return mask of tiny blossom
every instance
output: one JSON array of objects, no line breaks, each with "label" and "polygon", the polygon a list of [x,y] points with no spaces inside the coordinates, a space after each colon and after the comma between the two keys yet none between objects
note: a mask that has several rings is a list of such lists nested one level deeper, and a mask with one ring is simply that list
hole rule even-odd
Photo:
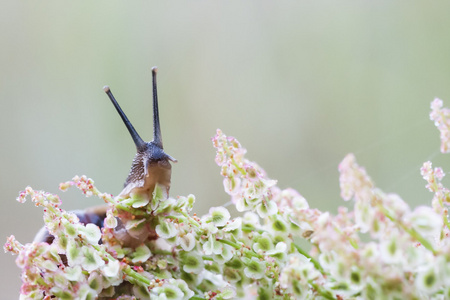
[{"label": "tiny blossom", "polygon": [[438,267],[434,265],[430,265],[432,266],[426,267],[418,271],[417,276],[415,281],[418,288],[418,289],[428,293],[433,293],[442,288],[442,284],[439,272]]},{"label": "tiny blossom", "polygon": [[240,228],[242,225],[242,219],[241,217],[237,217],[229,222],[228,223],[222,230],[226,232],[233,231]]},{"label": "tiny blossom", "polygon": [[[137,296],[137,299],[142,299],[149,300],[152,298],[150,294],[148,289],[144,286],[135,285],[132,289],[135,296]],[[158,299],[157,297],[156,299]]]},{"label": "tiny blossom", "polygon": [[274,249],[268,250],[267,250],[265,254],[268,256],[274,257],[278,260],[284,260],[285,256],[285,255],[287,252],[287,244],[283,242],[278,242],[275,247]]},{"label": "tiny blossom", "polygon": [[84,270],[85,270],[89,272],[97,269],[103,266],[105,263],[97,252],[90,248],[86,246],[84,246],[83,248],[82,246],[83,256],[83,261],[81,264]]},{"label": "tiny blossom", "polygon": [[144,262],[151,256],[151,252],[149,248],[145,245],[140,245],[142,246],[137,247],[133,253],[132,261],[133,263]]},{"label": "tiny blossom", "polygon": [[211,218],[208,216],[204,216],[202,219],[201,228],[206,232],[210,234],[214,234],[218,232],[219,229],[211,222],[206,222]]},{"label": "tiny blossom", "polygon": [[196,241],[194,235],[191,233],[189,233],[183,236],[178,236],[177,239],[177,243],[186,251],[190,251],[195,247],[196,243]]},{"label": "tiny blossom", "polygon": [[96,292],[96,294],[100,293],[103,289],[103,277],[99,274],[96,272],[92,272],[89,277],[88,280],[88,284],[90,288]]},{"label": "tiny blossom", "polygon": [[205,254],[209,255],[214,254],[221,254],[222,252],[222,248],[223,248],[221,243],[217,241],[213,235],[210,235],[208,239],[203,245],[203,249],[205,253]]},{"label": "tiny blossom", "polygon": [[73,281],[80,281],[82,277],[82,270],[80,266],[78,265],[77,265],[73,267],[66,267],[65,270],[65,275],[68,280]]},{"label": "tiny blossom", "polygon": [[77,242],[70,240],[67,245],[66,255],[69,266],[74,266],[78,264],[81,264],[83,260],[82,250]]},{"label": "tiny blossom", "polygon": [[228,262],[233,256],[235,251],[234,250],[231,246],[227,245],[222,245],[221,253],[213,256],[214,261],[222,264]]},{"label": "tiny blossom", "polygon": [[436,238],[439,234],[442,227],[442,218],[435,212],[434,212],[432,208],[424,206],[420,206],[415,209],[408,217],[407,222],[409,222],[410,226],[416,230],[420,233],[424,235],[429,235]]},{"label": "tiny blossom", "polygon": [[344,159],[339,165],[339,169],[340,175],[339,179],[341,191],[341,196],[344,200],[349,201],[353,196],[358,201],[367,201],[370,196],[373,187],[373,183],[367,174],[365,170],[357,165],[355,157],[353,154],[348,154]]},{"label": "tiny blossom", "polygon": [[252,212],[246,212],[244,215],[242,222],[245,224],[247,224],[256,227],[260,227],[260,221],[259,216]]},{"label": "tiny blossom", "polygon": [[161,237],[167,239],[174,237],[176,235],[177,231],[173,223],[166,221],[161,221],[160,224],[156,226],[156,233]]},{"label": "tiny blossom", "polygon": [[94,244],[98,244],[99,241],[101,237],[101,233],[99,227],[94,224],[90,223],[89,223],[84,226],[80,226],[77,228],[79,232],[89,243]]},{"label": "tiny blossom", "polygon": [[221,227],[225,226],[230,218],[230,214],[226,208],[222,207],[213,207],[211,208],[210,208],[209,212],[211,216],[211,222],[213,222],[217,227]]},{"label": "tiny blossom", "polygon": [[113,213],[113,211],[109,209],[106,213],[106,217],[104,223],[104,225],[105,227],[113,229],[117,227],[118,223],[116,218]]},{"label": "tiny blossom", "polygon": [[241,182],[240,178],[229,177],[225,177],[223,181],[223,184],[226,192],[231,195],[236,195],[238,194],[240,190]]},{"label": "tiny blossom", "polygon": [[24,248],[22,244],[21,244],[16,240],[14,235],[12,235],[7,238],[7,242],[5,244],[3,248],[5,252],[11,252],[15,254],[16,256]]},{"label": "tiny blossom", "polygon": [[264,232],[261,236],[257,237],[254,239],[255,243],[253,244],[253,248],[257,253],[259,250],[264,251],[268,251],[273,249],[274,247],[274,245],[271,236],[266,232]]},{"label": "tiny blossom", "polygon": [[230,286],[226,286],[228,287],[223,288],[220,293],[219,296],[223,299],[231,299],[235,298],[236,294],[236,290],[232,287]]},{"label": "tiny blossom", "polygon": [[430,119],[435,122],[435,126],[440,130],[441,146],[441,152],[446,153],[450,152],[450,109],[446,108],[443,108],[443,101],[437,98],[431,103],[431,110],[430,115]]},{"label": "tiny blossom", "polygon": [[245,275],[250,278],[255,279],[259,279],[263,277],[265,273],[266,269],[266,263],[263,261],[261,261],[255,257],[250,258],[252,259],[245,259],[244,262],[246,266],[244,270]]},{"label": "tiny blossom", "polygon": [[256,208],[258,215],[262,218],[268,217],[274,215],[278,212],[278,208],[275,202],[269,201],[264,201],[264,200],[256,206]]},{"label": "tiny blossom", "polygon": [[143,207],[147,205],[150,201],[150,200],[145,193],[145,195],[140,194],[130,193],[130,201],[128,201],[128,204],[131,204],[132,207],[135,208]]},{"label": "tiny blossom", "polygon": [[169,282],[171,284],[174,286],[175,286],[181,290],[183,294],[183,299],[189,299],[194,296],[194,293],[184,281],[177,279],[170,279]]},{"label": "tiny blossom", "polygon": [[380,245],[380,250],[381,258],[383,262],[390,263],[401,263],[404,257],[403,258],[402,247],[402,241],[400,240],[398,235],[393,235],[388,239],[384,240]]},{"label": "tiny blossom", "polygon": [[109,260],[108,263],[103,266],[103,268],[101,268],[101,272],[102,272],[104,276],[109,277],[116,277],[119,273],[120,268],[120,264],[119,261],[115,260]]},{"label": "tiny blossom", "polygon": [[199,255],[195,253],[189,252],[190,253],[185,253],[182,257],[183,266],[183,270],[188,273],[192,273],[199,274],[202,270],[204,265],[203,261]]},{"label": "tiny blossom", "polygon": [[171,299],[175,300],[184,299],[189,299],[184,297],[184,293],[177,286],[169,285],[165,285],[162,287],[157,287],[152,290],[152,292],[157,297],[153,297],[151,298],[158,299],[165,299],[169,300]]}]

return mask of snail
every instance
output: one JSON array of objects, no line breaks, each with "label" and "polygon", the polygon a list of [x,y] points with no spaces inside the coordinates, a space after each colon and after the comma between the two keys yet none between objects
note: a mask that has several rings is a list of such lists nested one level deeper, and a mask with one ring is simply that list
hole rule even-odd
[{"label": "snail", "polygon": [[[103,88],[122,119],[130,134],[136,146],[137,152],[133,160],[129,174],[125,181],[123,189],[118,196],[120,198],[126,198],[132,196],[136,196],[144,198],[151,199],[154,189],[157,184],[162,190],[164,198],[167,198],[169,193],[171,180],[171,166],[170,161],[177,162],[177,160],[164,152],[159,119],[157,88],[156,79],[157,67],[152,67],[152,74],[153,98],[153,114],[154,136],[152,141],[146,142],[141,138],[119,105],[108,86]],[[82,224],[92,223],[102,228],[106,214],[107,206],[98,206],[82,210],[72,211],[79,219]],[[115,230],[115,235],[124,245],[131,246],[136,246],[142,243],[151,233],[148,231],[141,232],[137,235],[127,231],[118,218],[118,224]],[[53,242],[54,238],[44,226],[37,234],[34,239],[35,242],[46,242],[50,244]]]}]

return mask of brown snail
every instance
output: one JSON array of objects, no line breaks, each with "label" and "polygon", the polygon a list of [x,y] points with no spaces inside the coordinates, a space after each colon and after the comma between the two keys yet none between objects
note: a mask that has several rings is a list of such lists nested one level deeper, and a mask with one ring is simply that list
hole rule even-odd
[{"label": "brown snail", "polygon": [[[123,198],[134,196],[150,199],[157,183],[162,190],[163,197],[167,198],[169,193],[171,180],[171,166],[170,161],[174,162],[178,161],[164,152],[159,119],[158,102],[156,78],[157,68],[153,66],[152,71],[153,101],[153,111],[154,137],[152,141],[146,142],[141,138],[125,114],[120,107],[108,86],[103,88],[106,93],[115,107],[127,128],[136,146],[137,152],[133,160],[129,174],[124,184],[124,187],[118,197]],[[102,228],[106,214],[107,206],[98,206],[81,211],[74,211],[82,224],[92,223]],[[115,230],[116,236],[125,244],[129,246],[136,246],[143,242],[151,232],[145,232],[141,233],[137,236],[129,233],[123,226],[119,219],[119,223]],[[52,243],[54,238],[50,235],[45,227],[39,231],[34,240],[36,242],[43,242]]]}]

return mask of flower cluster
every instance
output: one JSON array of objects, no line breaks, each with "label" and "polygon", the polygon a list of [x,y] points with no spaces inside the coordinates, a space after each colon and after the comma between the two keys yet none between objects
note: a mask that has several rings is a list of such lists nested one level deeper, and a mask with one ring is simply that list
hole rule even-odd
[{"label": "flower cluster", "polygon": [[446,108],[443,108],[443,100],[436,98],[431,104],[431,108],[432,110],[430,114],[430,119],[435,122],[436,127],[440,130],[441,145],[441,152],[446,153],[450,152],[450,109]]},{"label": "flower cluster", "polygon": [[[446,299],[450,298],[450,224],[448,218],[450,192],[442,183],[445,172],[440,168],[432,168],[431,162],[424,163],[421,173],[426,182],[426,188],[434,194],[431,204],[413,209],[397,195],[385,193],[377,188],[365,170],[358,165],[353,154],[348,154],[339,165],[341,196],[344,200],[353,202],[353,209],[339,208],[336,215],[311,208],[305,198],[293,189],[280,189],[261,167],[245,158],[246,151],[235,138],[227,137],[219,129],[212,142],[216,150],[216,162],[220,166],[225,190],[241,215],[233,219],[225,207],[212,207],[205,216],[200,217],[192,213],[195,196],[167,198],[158,184],[149,200],[131,194],[127,199],[99,192],[91,179],[81,176],[60,185],[62,191],[74,185],[87,196],[96,196],[105,201],[101,225],[85,222],[78,214],[61,210],[59,196],[27,188],[17,198],[22,203],[28,198],[44,209],[44,219],[46,230],[51,239],[22,245],[11,235],[3,248],[17,256],[16,264],[22,269],[21,299],[192,299]],[[441,131],[442,151],[448,152],[450,111],[442,107],[442,100],[434,100],[431,116]]]}]

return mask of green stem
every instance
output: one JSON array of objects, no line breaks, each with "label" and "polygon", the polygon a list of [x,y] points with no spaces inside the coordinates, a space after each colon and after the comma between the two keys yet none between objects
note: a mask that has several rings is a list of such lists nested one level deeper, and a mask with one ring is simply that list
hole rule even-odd
[{"label": "green stem", "polygon": [[433,248],[432,244],[427,240],[418,232],[413,228],[411,228],[407,227],[404,223],[402,223],[398,220],[384,207],[380,204],[378,206],[382,213],[393,222],[399,225],[402,229],[408,233],[415,239],[421,243],[424,247],[430,251],[435,255],[437,255],[437,251]]},{"label": "green stem", "polygon": [[255,231],[261,234],[262,233],[266,232],[265,230],[261,229],[257,229],[251,226],[244,225],[241,227],[242,231],[247,232],[255,232]]},{"label": "green stem", "polygon": [[48,287],[48,284],[41,278],[37,278],[37,280],[36,280],[39,285],[46,287]]},{"label": "green stem", "polygon": [[173,253],[170,251],[161,250],[157,249],[153,249],[151,252],[156,255],[167,255],[171,256]]},{"label": "green stem", "polygon": [[325,275],[325,271],[324,270],[318,261],[311,256],[298,245],[294,243],[293,244],[295,248],[296,248],[298,252],[308,258],[313,264],[316,268],[318,270],[324,275]]},{"label": "green stem", "polygon": [[[236,250],[240,250],[241,248],[241,246],[239,244],[232,242],[228,240],[221,239],[217,239],[217,241],[222,242],[220,243],[226,244],[236,249]],[[258,258],[262,258],[262,256],[258,254],[251,250],[249,250],[246,248],[244,248],[245,255],[246,254],[250,256]]]},{"label": "green stem", "polygon": [[236,249],[237,250],[241,249],[241,246],[239,244],[232,242],[228,240],[221,239],[217,239],[217,241],[222,242],[220,243],[226,244]]},{"label": "green stem", "polygon": [[117,203],[115,206],[118,210],[122,210],[130,213],[136,216],[140,216],[147,215],[147,213],[143,211],[141,211],[137,209],[126,206],[122,204]]},{"label": "green stem", "polygon": [[[444,195],[444,199],[441,198],[443,197],[437,197],[439,201],[439,203],[443,210],[444,210],[445,214],[443,214],[443,223],[448,227],[446,228],[450,229],[450,224],[448,218],[448,211],[445,207],[444,202],[445,197],[448,197]],[[436,196],[438,196],[437,194]]]},{"label": "green stem", "polygon": [[343,233],[339,227],[338,226],[334,226],[335,231],[336,231],[341,235],[345,237],[349,242],[352,247],[356,250],[359,249],[359,245],[358,244],[354,239]]},{"label": "green stem", "polygon": [[185,219],[188,219],[191,223],[192,224],[197,227],[200,228],[200,224],[194,219],[190,216],[184,211],[182,211],[181,214],[187,218]]},{"label": "green stem", "polygon": [[234,159],[235,158],[230,159],[232,160],[232,164],[236,167],[238,171],[240,171],[242,175],[246,175],[246,174],[245,170],[240,167]]},{"label": "green stem", "polygon": [[242,175],[246,175],[246,171],[239,166],[235,160],[233,156],[232,150],[231,152],[228,148],[229,147],[224,147],[224,149],[229,157],[230,157],[232,164],[236,167],[238,171],[240,171]]},{"label": "green stem", "polygon": [[132,268],[129,266],[122,271],[130,277],[148,286],[150,284],[150,280],[147,278],[141,275],[137,272],[131,269]]},{"label": "green stem", "polygon": [[447,214],[446,214],[444,215],[443,216],[443,221],[445,225],[446,225],[449,230],[450,228],[450,224]]},{"label": "green stem", "polygon": [[324,290],[318,285],[311,281],[310,282],[311,286],[323,297],[330,300],[337,300],[337,298],[333,297],[333,295],[329,292]]}]

